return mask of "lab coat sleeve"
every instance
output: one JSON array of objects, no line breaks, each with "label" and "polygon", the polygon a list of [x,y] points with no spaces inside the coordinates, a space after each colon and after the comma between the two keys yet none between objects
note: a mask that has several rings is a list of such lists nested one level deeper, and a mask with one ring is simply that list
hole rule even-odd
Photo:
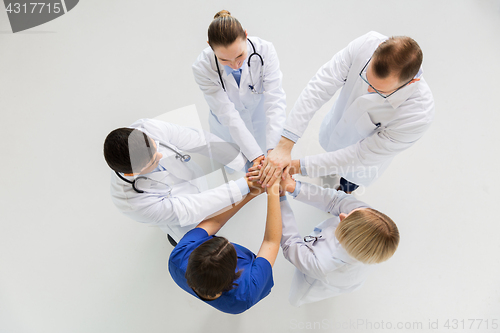
[{"label": "lab coat sleeve", "polygon": [[405,109],[413,109],[408,114],[407,118],[398,120],[398,125],[394,126],[389,125],[370,136],[342,149],[322,154],[305,157],[304,164],[308,176],[313,177],[317,177],[332,174],[337,174],[341,176],[354,172],[360,175],[360,180],[366,177],[367,183],[365,184],[360,181],[359,184],[368,185],[371,180],[377,177],[379,168],[398,154],[412,146],[416,141],[420,139],[429,127],[434,113],[434,104],[432,98],[426,98],[420,97],[417,99],[410,99],[400,106],[401,112]]},{"label": "lab coat sleeve", "polygon": [[317,185],[302,182],[300,191],[295,198],[297,200],[315,207],[321,210],[332,214],[339,217],[340,213],[348,214],[353,210],[357,208],[369,208],[369,206],[363,202],[358,200],[353,196],[337,190],[329,188],[324,188]]},{"label": "lab coat sleeve", "polygon": [[182,227],[200,222],[210,215],[215,213],[241,200],[242,196],[241,190],[233,180],[228,183],[207,191],[197,194],[178,195],[174,197],[164,197],[152,202],[137,213],[142,216],[143,222],[159,226],[166,225],[173,223],[179,223]]},{"label": "lab coat sleeve", "polygon": [[273,45],[269,43],[267,53],[264,53],[268,56],[264,59],[265,67],[263,82],[265,92],[264,99],[264,109],[266,113],[266,150],[274,149],[280,140],[283,128],[286,118],[286,96],[282,86],[282,73],[279,67],[279,62],[277,54]]},{"label": "lab coat sleeve", "polygon": [[284,257],[303,273],[313,278],[321,280],[326,282],[326,273],[322,268],[320,261],[313,250],[306,245],[299,233],[296,220],[289,204],[286,199],[280,203],[281,207],[282,221],[282,232],[281,245]]},{"label": "lab coat sleeve", "polygon": [[315,75],[309,82],[301,93],[298,99],[289,114],[284,129],[300,137],[302,136],[315,113],[328,101],[332,98],[339,88],[343,86],[347,78],[352,62],[352,56],[353,50],[357,43],[351,42],[348,46],[336,54],[331,60],[321,67]]},{"label": "lab coat sleeve", "polygon": [[215,114],[222,125],[227,127],[232,137],[247,159],[251,161],[263,154],[263,153],[257,142],[244,123],[234,105],[229,99],[228,95],[224,91],[219,81],[220,80],[216,70],[211,69],[211,61],[207,58],[211,53],[206,54],[204,51],[192,66],[193,73],[196,81],[202,91],[211,111]]},{"label": "lab coat sleeve", "polygon": [[134,123],[131,127],[144,129],[149,134],[156,138],[168,143],[182,151],[200,153],[234,169],[239,170],[243,168],[246,162],[239,150],[235,148],[233,144],[224,141],[214,134],[206,132],[202,130],[183,126],[154,119],[141,119]]},{"label": "lab coat sleeve", "polygon": [[171,144],[181,150],[185,150],[194,149],[198,147],[205,146],[207,142],[204,134],[202,130],[186,127],[164,121],[153,119],[140,119],[129,127],[145,130],[145,133],[151,135],[152,137]]}]

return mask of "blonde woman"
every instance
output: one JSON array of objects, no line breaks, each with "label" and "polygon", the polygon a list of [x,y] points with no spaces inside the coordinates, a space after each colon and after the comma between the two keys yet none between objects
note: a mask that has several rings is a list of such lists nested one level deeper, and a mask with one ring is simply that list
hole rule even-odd
[{"label": "blonde woman", "polygon": [[399,233],[396,225],[389,217],[371,208],[351,195],[332,189],[328,189],[311,184],[296,182],[288,175],[280,184],[298,200],[330,213],[334,216],[324,221],[315,227],[312,233],[302,238],[299,234],[297,224],[289,204],[285,201],[281,201],[282,222],[283,226],[281,244],[285,258],[296,266],[289,297],[290,303],[295,306],[318,301],[345,293],[351,292],[361,287],[374,264],[382,262],[390,258],[396,250],[399,242]]}]

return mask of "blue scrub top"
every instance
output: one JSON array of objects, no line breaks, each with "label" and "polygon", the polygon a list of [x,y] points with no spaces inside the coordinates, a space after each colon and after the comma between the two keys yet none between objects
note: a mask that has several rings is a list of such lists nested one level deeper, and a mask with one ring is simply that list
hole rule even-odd
[{"label": "blue scrub top", "polygon": [[198,228],[194,228],[186,234],[179,242],[170,255],[168,267],[172,277],[179,287],[209,305],[223,312],[231,314],[238,314],[247,310],[269,294],[274,284],[272,273],[272,265],[263,257],[256,258],[255,254],[246,248],[232,242],[236,250],[238,259],[236,271],[243,270],[240,276],[235,282],[239,285],[231,290],[223,293],[220,297],[214,300],[208,301],[201,300],[193,290],[188,286],[185,275],[189,257],[192,251],[204,242],[214,237],[209,235],[204,229]]}]

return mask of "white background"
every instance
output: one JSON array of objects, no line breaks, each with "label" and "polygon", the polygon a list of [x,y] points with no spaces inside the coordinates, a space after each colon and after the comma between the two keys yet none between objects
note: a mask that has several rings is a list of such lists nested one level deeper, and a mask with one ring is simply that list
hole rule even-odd
[{"label": "white background", "polygon": [[[72,333],[87,332],[285,332],[306,331],[369,332],[390,322],[395,332],[426,332],[430,322],[439,324],[439,331],[492,332],[492,319],[500,325],[500,223],[498,215],[500,179],[498,153],[500,114],[498,95],[500,76],[500,1],[472,1],[332,1],[154,1],[82,0],[71,12],[51,22],[20,33],[12,34],[5,9],[0,9],[0,149],[1,153],[0,246],[0,332]],[[102,156],[103,139],[113,128],[127,126],[139,118],[150,118],[195,103],[205,127],[208,108],[192,76],[191,65],[206,45],[206,31],[215,12],[227,8],[254,35],[273,42],[280,58],[289,110],[315,71],[355,38],[373,29],[385,35],[407,35],[416,39],[424,52],[424,75],[435,96],[436,111],[432,127],[419,142],[396,158],[387,172],[370,187],[358,190],[358,197],[393,218],[400,228],[401,244],[393,259],[379,266],[360,291],[298,308],[289,305],[287,298],[294,267],[279,254],[274,271],[275,285],[270,295],[244,314],[234,316],[218,312],[179,289],[168,275],[167,262],[171,247],[160,230],[128,220],[112,204],[109,193],[110,172]],[[266,207],[264,195],[250,203],[219,233],[257,252],[263,234]],[[295,157],[322,151],[317,142],[317,131],[322,118],[334,101],[321,108],[293,153]],[[304,234],[327,215],[297,202],[292,204]],[[444,329],[446,319],[458,319],[458,329]],[[470,331],[468,318],[489,320],[488,325],[476,321]],[[416,329],[394,329],[398,322]]]}]

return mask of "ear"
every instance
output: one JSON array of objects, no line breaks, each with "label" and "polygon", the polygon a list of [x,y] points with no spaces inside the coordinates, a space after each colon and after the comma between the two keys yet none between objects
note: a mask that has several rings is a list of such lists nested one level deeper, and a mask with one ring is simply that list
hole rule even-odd
[{"label": "ear", "polygon": [[341,222],[347,217],[347,214],[343,213],[340,213],[339,217]]},{"label": "ear", "polygon": [[411,80],[408,84],[409,85],[420,80],[421,79],[415,79]]},{"label": "ear", "polygon": [[207,43],[209,45],[210,45],[208,40]]},{"label": "ear", "polygon": [[247,30],[245,28],[245,36],[248,37]]}]

